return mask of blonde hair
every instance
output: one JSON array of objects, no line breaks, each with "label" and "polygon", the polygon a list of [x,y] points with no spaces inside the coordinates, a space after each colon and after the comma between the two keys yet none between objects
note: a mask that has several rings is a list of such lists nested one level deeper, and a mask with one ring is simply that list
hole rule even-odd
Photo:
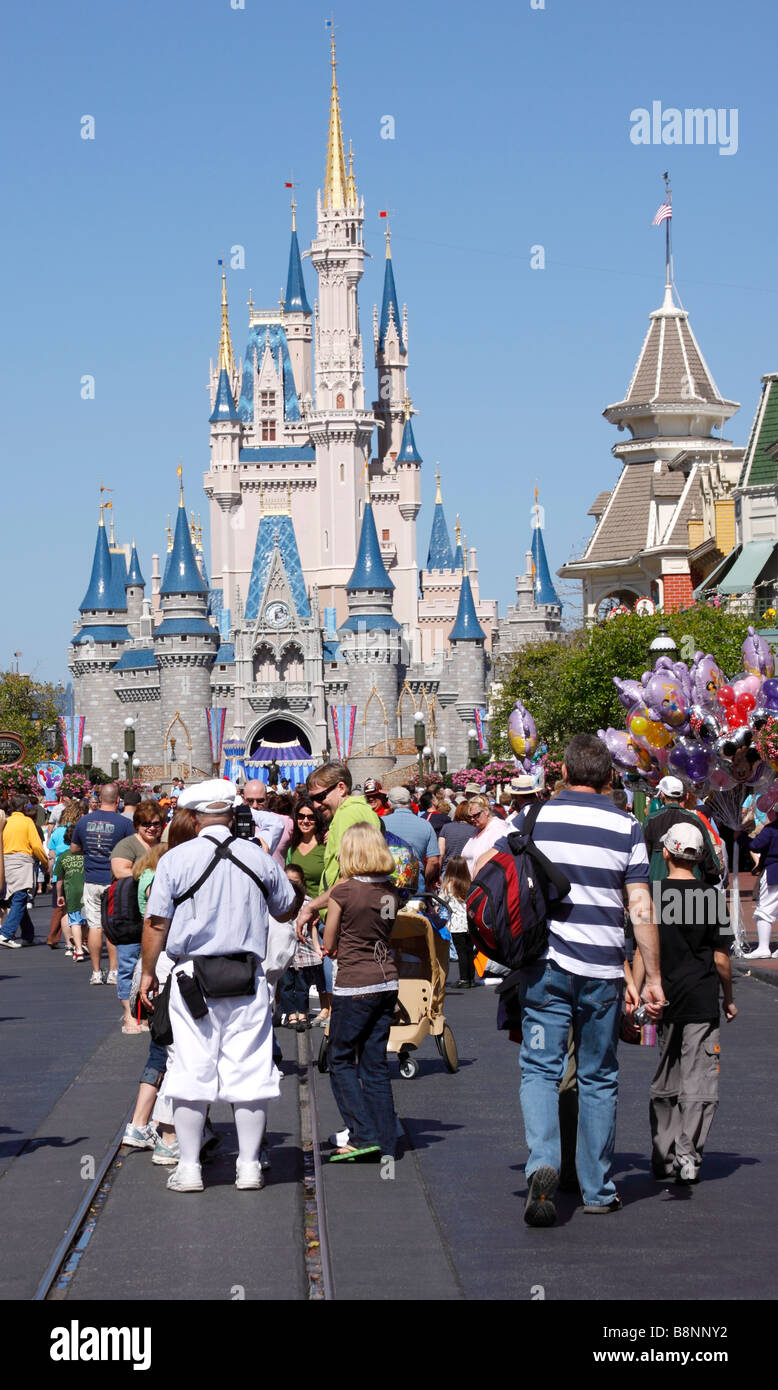
[{"label": "blonde hair", "polygon": [[145,870],[150,870],[155,871],[160,859],[169,847],[165,844],[158,844],[150,849],[145,855],[135,861],[132,871],[132,876],[137,882]]},{"label": "blonde hair", "polygon": [[389,874],[395,869],[395,861],[380,830],[367,823],[357,823],[346,830],[342,838],[339,856],[340,873],[343,878],[350,878],[357,875],[374,874]]},{"label": "blonde hair", "polygon": [[438,812],[444,814],[449,815],[451,810],[451,803],[447,800],[443,799],[438,801]]},{"label": "blonde hair", "polygon": [[492,815],[492,809],[489,800],[484,796],[480,795],[476,795],[469,800],[468,811],[471,816],[481,811],[485,811]]}]

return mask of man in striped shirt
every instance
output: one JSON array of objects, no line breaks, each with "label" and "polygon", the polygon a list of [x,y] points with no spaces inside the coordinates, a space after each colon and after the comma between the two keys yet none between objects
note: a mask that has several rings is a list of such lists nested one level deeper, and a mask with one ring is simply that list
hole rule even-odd
[{"label": "man in striped shirt", "polygon": [[[574,1030],[578,1070],[579,1106],[576,1165],[586,1213],[616,1212],[622,1206],[610,1174],[615,1137],[618,1078],[617,1048],[624,984],[625,947],[623,906],[626,895],[634,932],[647,968],[643,999],[657,1018],[664,1003],[659,962],[658,933],[651,916],[646,849],[638,822],[615,807],[608,794],[612,764],[607,748],[596,735],[575,735],[565,752],[563,792],[542,807],[534,826],[533,843],[570,878],[570,895],[552,905],[549,915],[549,946],[544,958],[521,971],[520,995],[522,1011],[521,1102],[529,1154],[526,1170],[529,1187],[524,1219],[531,1225],[552,1225],[556,1218],[553,1198],[559,1179],[561,1154],[557,1091],[566,1067],[570,1024]],[[503,840],[494,849],[508,849]]]}]

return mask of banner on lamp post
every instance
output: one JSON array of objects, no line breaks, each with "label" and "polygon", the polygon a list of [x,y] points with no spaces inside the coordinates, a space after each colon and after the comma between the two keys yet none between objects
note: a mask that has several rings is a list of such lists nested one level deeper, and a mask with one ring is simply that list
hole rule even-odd
[{"label": "banner on lamp post", "polygon": [[227,711],[226,707],[206,707],[205,710],[212,760],[215,766],[220,765],[224,736],[224,731]]},{"label": "banner on lamp post", "polygon": [[331,712],[335,742],[338,759],[345,760],[350,756],[352,748],[357,709],[357,705],[345,705],[341,706],[332,706]]},{"label": "banner on lamp post", "polygon": [[482,707],[476,707],[474,710],[474,724],[476,729],[479,753],[483,753],[486,747],[485,730],[485,722],[486,706]]},{"label": "banner on lamp post", "polygon": [[59,716],[59,723],[62,739],[66,765],[80,765],[82,759],[83,743],[85,728],[85,716],[68,714]]}]

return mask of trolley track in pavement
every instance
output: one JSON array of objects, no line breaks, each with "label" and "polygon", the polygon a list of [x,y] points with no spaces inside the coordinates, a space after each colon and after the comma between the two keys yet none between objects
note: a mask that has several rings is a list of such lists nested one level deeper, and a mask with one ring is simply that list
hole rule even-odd
[{"label": "trolley track in pavement", "polygon": [[[320,1128],[312,1072],[315,1064],[309,1034],[297,1034],[296,1063],[297,1096],[302,1154],[301,1192],[303,1257],[309,1301],[332,1301],[335,1296],[320,1148]],[[50,1260],[33,1295],[32,1302],[61,1301],[68,1298],[80,1266],[87,1254],[117,1178],[127,1158],[122,1142],[124,1130],[134,1111],[131,1106],[110,1143]],[[143,1291],[139,1285],[136,1296],[141,1297]]]}]

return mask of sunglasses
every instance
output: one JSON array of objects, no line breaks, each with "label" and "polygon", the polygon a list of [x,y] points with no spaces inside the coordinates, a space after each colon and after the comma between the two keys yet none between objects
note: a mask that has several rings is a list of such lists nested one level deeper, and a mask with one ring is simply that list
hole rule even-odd
[{"label": "sunglasses", "polygon": [[149,822],[144,828],[148,830],[155,829],[162,829],[163,822],[159,820],[154,820],[156,821]]},{"label": "sunglasses", "polygon": [[244,798],[246,804],[250,806],[262,807],[267,805],[266,798]]},{"label": "sunglasses", "polygon": [[315,819],[314,815],[308,813],[304,813],[297,816],[298,824],[304,822],[313,822]]},{"label": "sunglasses", "polygon": [[317,805],[324,801],[332,789],[329,788],[319,792],[309,792],[308,795],[310,800]]}]

